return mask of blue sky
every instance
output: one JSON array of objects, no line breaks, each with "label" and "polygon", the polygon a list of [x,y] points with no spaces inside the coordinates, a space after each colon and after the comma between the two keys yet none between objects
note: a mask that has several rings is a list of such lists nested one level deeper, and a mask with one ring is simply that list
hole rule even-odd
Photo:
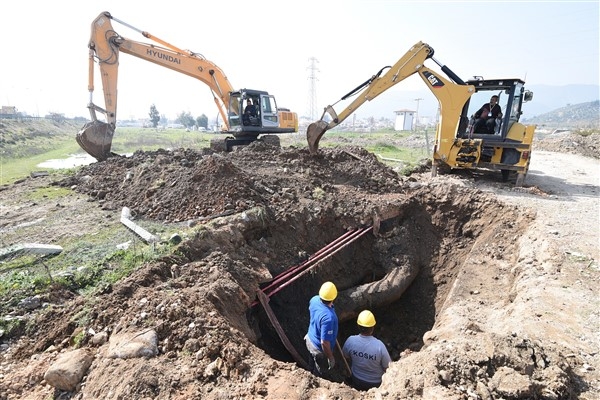
[{"label": "blue sky", "polygon": [[[318,1],[286,2],[266,0],[212,2],[181,0],[139,2],[115,0],[73,2],[65,0],[23,0],[3,3],[1,10],[2,61],[0,65],[0,105],[11,105],[31,115],[43,115],[58,111],[69,117],[88,116],[87,66],[90,23],[101,11],[109,11],[115,17],[137,28],[148,32],[178,47],[199,52],[222,68],[234,87],[266,90],[275,95],[279,105],[306,115],[309,102],[309,58],[317,58],[316,102],[319,109],[333,103],[386,65],[391,65],[419,40],[435,48],[435,57],[464,79],[479,75],[489,78],[521,78],[534,85],[599,84],[599,1],[514,1],[345,1]],[[118,118],[146,117],[151,104],[168,117],[173,119],[180,111],[190,111],[194,116],[205,114],[212,118],[217,112],[208,88],[201,82],[122,53],[120,63]],[[393,87],[389,92],[422,90],[424,84],[415,76]],[[126,38],[143,42],[149,41],[134,31],[113,21],[114,29]],[[94,103],[103,105],[101,84],[95,82]],[[414,107],[412,100],[407,98],[397,109]]]}]

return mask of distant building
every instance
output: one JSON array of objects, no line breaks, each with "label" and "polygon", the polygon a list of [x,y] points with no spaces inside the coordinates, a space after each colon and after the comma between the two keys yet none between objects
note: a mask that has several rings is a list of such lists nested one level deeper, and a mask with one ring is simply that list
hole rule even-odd
[{"label": "distant building", "polygon": [[396,117],[394,126],[394,130],[399,131],[413,131],[414,124],[416,117],[416,111],[404,109],[402,110],[395,111]]},{"label": "distant building", "polygon": [[0,110],[0,115],[7,117],[15,117],[17,114],[17,108],[14,106],[2,106]]}]

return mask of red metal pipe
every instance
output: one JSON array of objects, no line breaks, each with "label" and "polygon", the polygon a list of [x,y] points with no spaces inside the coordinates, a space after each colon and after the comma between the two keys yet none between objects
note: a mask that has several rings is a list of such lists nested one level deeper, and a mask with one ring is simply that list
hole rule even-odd
[{"label": "red metal pipe", "polygon": [[[290,268],[278,276],[266,287],[259,290],[266,294],[269,298],[273,295],[289,284],[294,281],[317,265],[360,237],[366,233],[372,230],[372,226],[363,228],[348,231],[318,251],[308,260],[301,264]],[[271,290],[276,284],[296,273],[297,275],[281,285]],[[256,299],[251,305],[252,308],[259,303]],[[308,265],[314,263],[314,265],[309,267]]]},{"label": "red metal pipe", "polygon": [[302,269],[307,265],[311,263],[316,259],[319,259],[326,250],[340,241],[345,239],[349,235],[355,232],[357,230],[349,230],[341,236],[335,239],[335,240],[313,254],[309,259],[305,261],[301,264],[294,266],[288,269],[282,273],[276,276],[267,286],[262,289],[263,292],[267,292],[270,288],[274,286],[286,278],[290,275],[294,274],[297,270]]},{"label": "red metal pipe", "polygon": [[[349,234],[351,235],[345,234],[323,248],[318,253],[315,257],[311,257],[310,259],[300,266],[294,269],[293,273],[296,274],[309,267],[309,265],[319,261],[325,257],[333,251],[341,246],[345,246],[349,242],[353,241],[354,237],[362,232],[362,229],[358,229],[353,231]],[[276,285],[272,284],[262,290],[269,296],[271,295],[265,292],[271,291],[271,288]],[[281,282],[284,279],[278,278],[277,283]],[[288,278],[291,274],[286,274],[284,278]]]},{"label": "red metal pipe", "polygon": [[332,256],[347,245],[353,242],[360,237],[371,230],[373,227],[368,227],[361,231],[356,235],[349,241],[342,246],[337,248],[332,252],[327,255],[318,262],[310,267],[304,270],[298,274],[269,293],[267,295],[270,297],[302,276],[318,265],[321,262]]}]

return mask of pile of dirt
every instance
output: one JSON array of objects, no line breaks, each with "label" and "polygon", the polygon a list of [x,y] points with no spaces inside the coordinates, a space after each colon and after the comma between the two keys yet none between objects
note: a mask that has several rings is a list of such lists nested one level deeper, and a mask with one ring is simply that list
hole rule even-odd
[{"label": "pile of dirt", "polygon": [[[356,399],[402,398],[451,399],[558,399],[575,398],[583,393],[599,394],[581,368],[590,365],[589,354],[545,336],[541,329],[536,336],[511,320],[529,305],[523,277],[545,267],[548,260],[528,253],[523,241],[536,216],[531,210],[499,201],[495,195],[454,177],[400,176],[359,146],[324,149],[314,157],[305,149],[277,148],[258,142],[230,153],[186,150],[139,152],[130,157],[117,157],[85,167],[59,183],[90,197],[103,211],[129,207],[136,218],[186,226],[185,239],[174,254],[140,268],[129,277],[97,293],[91,302],[72,292],[42,299],[52,306],[22,315],[30,320],[28,335],[9,339],[0,355],[0,399],[42,399],[46,398],[101,399],[145,398],[162,399],[302,399],[325,398]],[[341,358],[330,380],[316,378],[297,364],[280,339],[255,293],[289,268],[299,266],[349,232],[368,228],[372,231],[341,248],[270,298],[270,306],[290,342],[304,360],[308,357],[302,341],[308,322],[307,302],[325,280],[335,281],[340,293],[335,305],[340,318],[340,342],[355,331],[354,317],[361,308],[372,308],[378,320],[376,335],[386,343],[393,360],[380,388],[364,393],[350,388]],[[46,372],[77,347],[93,355],[73,391],[59,390],[48,383]],[[143,357],[125,357],[116,352],[118,338],[129,338],[129,344],[150,333],[155,340]],[[76,324],[84,314],[85,326]]]},{"label": "pile of dirt", "polygon": [[230,153],[216,153],[207,149],[200,151],[181,149],[173,151],[137,152],[131,157],[114,157],[102,163],[96,163],[82,169],[76,176],[61,183],[65,186],[72,186],[100,201],[105,209],[118,209],[123,206],[130,207],[136,216],[168,222],[177,222],[218,215],[228,211],[239,212],[257,206],[265,206],[277,214],[294,211],[304,198],[318,197],[320,191],[327,194],[325,203],[346,197],[345,189],[357,193],[356,197],[348,193],[347,213],[355,215],[367,213],[359,199],[366,194],[382,194],[401,191],[402,183],[397,175],[364,149],[355,147],[327,152],[319,157],[313,157],[306,151],[299,151],[294,149],[282,150],[258,141]]},{"label": "pile of dirt", "polygon": [[535,136],[533,147],[536,150],[551,151],[551,152],[575,154],[593,158],[600,159],[600,133],[593,133],[586,136],[568,131],[556,131],[549,134],[539,134]]}]

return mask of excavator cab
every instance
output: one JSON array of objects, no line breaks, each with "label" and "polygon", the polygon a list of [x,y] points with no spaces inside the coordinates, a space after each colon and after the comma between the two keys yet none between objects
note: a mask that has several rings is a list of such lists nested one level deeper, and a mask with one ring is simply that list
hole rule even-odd
[{"label": "excavator cab", "polygon": [[280,146],[280,140],[276,134],[283,133],[292,133],[298,131],[298,115],[285,108],[278,108],[274,96],[265,91],[243,89],[235,92],[230,92],[227,116],[229,129],[221,133],[232,135],[222,139],[212,139],[210,148],[217,151],[231,151],[234,147],[247,145],[257,140],[276,146]]},{"label": "excavator cab", "polygon": [[[519,79],[494,79],[490,80],[476,79],[467,81],[467,85],[474,87],[475,91],[467,101],[463,107],[456,137],[451,148],[447,152],[445,162],[452,167],[465,168],[476,167],[502,171],[502,180],[507,180],[510,172],[514,170],[517,174],[517,186],[522,186],[529,164],[533,135],[535,126],[525,126],[520,121],[523,103],[533,100],[533,93],[524,88],[525,82]],[[492,121],[494,124],[476,126],[474,115],[484,104],[489,103],[490,98],[495,95],[499,97],[498,104],[502,108],[500,117]],[[463,122],[469,120],[468,125]]]},{"label": "excavator cab", "polygon": [[[533,99],[533,92],[524,89],[525,82],[519,79],[497,79],[489,80],[477,79],[467,81],[467,84],[475,87],[475,92],[466,103],[461,114],[461,121],[469,120],[468,125],[460,124],[457,137],[482,139],[485,142],[503,141],[511,140],[509,135],[510,129],[520,118],[522,114],[522,104]],[[474,115],[484,104],[489,102],[491,96],[498,96],[498,104],[501,108],[501,117],[496,119],[494,125],[494,129],[486,129],[485,126],[476,130],[474,124],[475,120]]]},{"label": "excavator cab", "polygon": [[296,115],[287,109],[278,109],[274,96],[265,91],[246,89],[230,93],[230,98],[228,108],[228,113],[229,131],[224,133],[231,133],[235,138],[228,140],[228,148],[237,145],[246,145],[257,139],[260,134],[267,134],[288,133],[297,132],[298,128],[298,124]]}]

